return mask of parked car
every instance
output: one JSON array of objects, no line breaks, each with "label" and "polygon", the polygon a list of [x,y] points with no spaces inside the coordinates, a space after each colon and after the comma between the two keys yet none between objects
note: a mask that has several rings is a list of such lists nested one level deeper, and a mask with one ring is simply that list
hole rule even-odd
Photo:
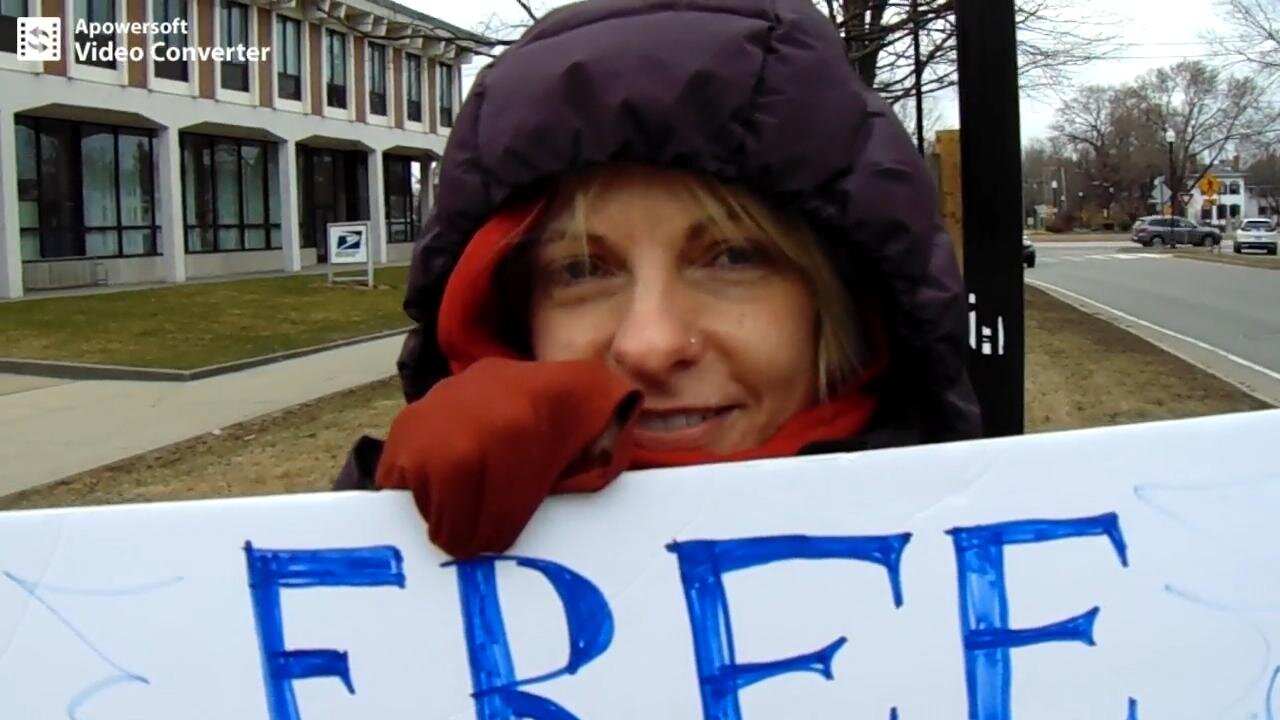
[{"label": "parked car", "polygon": [[1270,255],[1277,255],[1277,242],[1280,238],[1272,221],[1266,218],[1247,218],[1242,223],[1236,234],[1234,242],[1234,253],[1241,254],[1247,250],[1261,250]]},{"label": "parked car", "polygon": [[1023,265],[1027,268],[1034,268],[1036,263],[1036,250],[1032,241],[1024,234],[1022,241],[1022,257]]},{"label": "parked car", "polygon": [[1175,247],[1181,244],[1188,244],[1198,246],[1208,246],[1221,241],[1221,232],[1214,228],[1201,226],[1182,218],[1158,216],[1146,216],[1137,220],[1134,225],[1132,241],[1147,247]]}]

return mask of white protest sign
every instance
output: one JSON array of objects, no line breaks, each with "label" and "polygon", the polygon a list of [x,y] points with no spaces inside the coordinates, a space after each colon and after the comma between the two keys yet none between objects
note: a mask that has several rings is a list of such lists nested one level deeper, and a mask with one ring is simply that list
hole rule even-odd
[{"label": "white protest sign", "polygon": [[1169,423],[855,454],[630,473],[598,495],[554,498],[507,556],[453,564],[428,545],[413,503],[403,493],[354,493],[0,514],[0,718],[313,720],[492,718],[981,718],[985,720],[1274,718],[1280,710],[1280,468],[1275,458],[1280,410]]}]

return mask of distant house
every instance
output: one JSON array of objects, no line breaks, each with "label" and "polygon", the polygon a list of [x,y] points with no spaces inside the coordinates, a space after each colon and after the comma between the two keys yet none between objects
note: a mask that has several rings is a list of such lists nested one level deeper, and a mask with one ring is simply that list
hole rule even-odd
[{"label": "distant house", "polygon": [[[1265,216],[1261,210],[1268,209],[1266,201],[1261,199],[1248,187],[1246,172],[1214,167],[1209,172],[1221,182],[1221,191],[1211,199],[1204,195],[1198,185],[1190,188],[1191,198],[1185,205],[1183,214],[1187,219],[1215,225],[1228,225],[1245,217]],[[1164,214],[1171,199],[1164,175],[1154,181],[1154,189],[1147,203],[1153,214]],[[1193,177],[1187,181],[1197,179]]]}]

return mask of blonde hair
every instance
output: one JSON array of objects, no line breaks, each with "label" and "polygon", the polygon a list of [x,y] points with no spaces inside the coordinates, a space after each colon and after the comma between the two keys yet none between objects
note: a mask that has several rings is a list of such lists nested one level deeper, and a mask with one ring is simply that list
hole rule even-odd
[{"label": "blonde hair", "polygon": [[[798,215],[775,210],[746,188],[727,184],[711,177],[682,172],[677,175],[682,188],[702,209],[722,238],[741,237],[745,231],[758,239],[804,281],[811,292],[816,309],[818,342],[815,349],[818,381],[817,394],[820,401],[827,401],[863,371],[867,353],[866,340],[855,321],[853,302],[810,226]],[[606,166],[576,173],[558,183],[540,229],[553,224],[570,236],[581,240],[584,256],[587,252],[587,222],[588,208],[613,166]],[[535,231],[534,240],[542,233]]]}]

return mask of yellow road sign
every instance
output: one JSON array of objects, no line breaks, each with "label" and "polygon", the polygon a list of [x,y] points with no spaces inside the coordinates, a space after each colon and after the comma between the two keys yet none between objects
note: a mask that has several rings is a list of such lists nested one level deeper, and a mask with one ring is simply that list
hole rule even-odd
[{"label": "yellow road sign", "polygon": [[1215,196],[1220,193],[1222,182],[1212,174],[1206,174],[1200,181],[1198,186],[1201,192],[1205,196]]}]

